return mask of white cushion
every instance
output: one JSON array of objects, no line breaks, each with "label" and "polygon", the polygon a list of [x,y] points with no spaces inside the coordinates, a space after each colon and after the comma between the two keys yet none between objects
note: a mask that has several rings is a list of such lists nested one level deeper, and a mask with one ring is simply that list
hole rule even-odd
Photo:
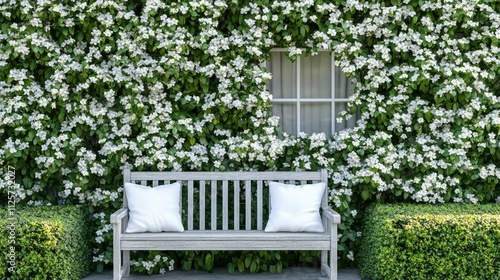
[{"label": "white cushion", "polygon": [[179,210],[180,188],[180,184],[177,182],[172,184],[158,186],[153,188],[141,185],[130,183],[125,183],[125,190],[128,202],[129,214],[129,221],[126,229],[126,233],[150,232],[175,231],[180,232],[184,231]]},{"label": "white cushion", "polygon": [[314,184],[300,185],[292,185],[275,182],[270,182],[271,210],[269,219],[265,229],[266,232],[277,232],[281,231],[294,232],[322,232],[324,231],[319,211],[323,194],[326,186],[324,182]]}]

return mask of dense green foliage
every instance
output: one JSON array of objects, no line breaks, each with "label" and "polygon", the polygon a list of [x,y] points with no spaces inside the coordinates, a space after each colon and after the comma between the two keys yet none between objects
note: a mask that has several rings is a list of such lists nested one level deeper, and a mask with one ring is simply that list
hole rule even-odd
[{"label": "dense green foliage", "polygon": [[361,276],[376,280],[381,279],[387,280],[395,279],[500,279],[500,213],[500,205],[442,205],[376,204],[367,209],[360,252],[358,257]]},{"label": "dense green foliage", "polygon": [[[15,209],[12,216],[4,209],[0,209],[0,226],[2,233],[0,237],[0,246],[2,253],[0,257],[0,279],[24,280],[29,279],[43,280],[48,279],[57,279],[78,280],[90,273],[92,266],[92,252],[89,242],[93,232],[89,227],[89,213],[79,206],[41,206],[39,207],[28,207]],[[9,270],[12,266],[16,269]]]},{"label": "dense green foliage", "polygon": [[[126,166],[141,170],[223,170],[328,169],[330,173],[331,204],[342,216],[339,240],[340,266],[355,265],[361,231],[359,217],[367,204],[376,201],[410,201],[428,203],[464,202],[469,203],[500,201],[500,140],[500,2],[488,0],[410,0],[252,1],[62,0],[24,1],[0,1],[0,165],[2,170],[15,170],[16,198],[19,203],[32,205],[61,204],[90,204],[95,218],[92,227],[95,231],[95,261],[99,268],[112,260],[109,215],[121,205],[121,167]],[[264,87],[272,75],[261,67],[273,47],[287,47],[292,61],[301,54],[314,55],[320,48],[331,52],[338,67],[354,79],[356,89],[346,118],[358,107],[362,116],[355,128],[327,136],[320,134],[277,137],[277,118],[270,113],[272,95]],[[146,252],[138,266],[147,270],[170,267],[171,253],[168,265],[146,259]],[[0,178],[1,202],[6,202],[11,179]],[[210,270],[214,254],[197,253]],[[247,259],[246,253],[231,263],[235,268]],[[277,257],[272,257],[267,266],[278,263]]]}]

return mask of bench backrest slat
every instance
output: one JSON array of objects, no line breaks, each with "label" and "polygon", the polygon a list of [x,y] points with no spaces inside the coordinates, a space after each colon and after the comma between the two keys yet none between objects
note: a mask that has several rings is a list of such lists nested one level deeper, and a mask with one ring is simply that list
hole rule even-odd
[{"label": "bench backrest slat", "polygon": [[261,180],[257,181],[257,230],[262,230],[263,218],[263,181],[259,181]]},{"label": "bench backrest slat", "polygon": [[222,217],[223,221],[222,228],[224,230],[228,230],[228,222],[229,218],[228,213],[228,181],[226,180],[224,180],[222,184],[222,214],[223,212]]},{"label": "bench backrest slat", "polygon": [[217,182],[216,180],[212,180],[211,183],[211,230],[216,230],[217,228]]},{"label": "bench backrest slat", "polygon": [[[130,182],[155,187],[159,185],[177,182],[181,183],[180,213],[186,230],[227,230],[231,229],[238,230],[263,230],[271,209],[271,198],[269,194],[268,181],[276,181],[284,183],[303,184],[314,183],[323,181],[327,183],[327,175],[325,170],[313,172],[148,172],[132,171],[124,169],[124,182]],[[329,205],[326,190],[322,202],[323,207]],[[128,206],[126,193],[124,193],[123,206]],[[245,209],[241,209],[243,204]],[[269,199],[264,200],[265,196]]]},{"label": "bench backrest slat", "polygon": [[192,181],[188,181],[188,230],[193,230],[194,216],[193,218],[194,206],[193,200],[194,194],[194,182]]},{"label": "bench backrest slat", "polygon": [[[234,217],[238,217],[239,219],[240,213],[240,181],[234,181]],[[234,225],[234,230],[238,230],[240,229],[239,224],[239,222],[235,222]]]},{"label": "bench backrest slat", "polygon": [[245,229],[247,230],[251,230],[251,204],[252,200],[251,195],[251,181],[247,180],[246,182],[245,180],[245,208],[246,206],[245,215],[246,219],[245,220]]},{"label": "bench backrest slat", "polygon": [[200,186],[200,193],[199,200],[200,204],[199,209],[200,209],[200,213],[199,217],[200,221],[199,229],[201,230],[205,230],[206,226],[205,228],[205,182],[206,181],[202,180],[200,182],[199,188]]}]

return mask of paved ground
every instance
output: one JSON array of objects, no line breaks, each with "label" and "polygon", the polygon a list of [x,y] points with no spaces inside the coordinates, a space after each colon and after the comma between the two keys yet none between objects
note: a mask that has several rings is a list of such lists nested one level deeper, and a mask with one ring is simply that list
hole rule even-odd
[{"label": "paved ground", "polygon": [[[272,273],[259,273],[255,274],[235,272],[236,273],[229,273],[226,268],[216,268],[215,272],[210,273],[199,271],[183,271],[179,270],[168,272],[163,275],[153,275],[149,276],[145,275],[132,275],[129,277],[123,279],[136,280],[162,280],[167,279],[196,280],[200,279],[205,280],[277,280],[327,280],[328,278],[324,276],[321,276],[319,268],[289,268],[285,269],[280,273],[270,274]],[[338,280],[359,280],[361,279],[357,270],[355,269],[341,269],[338,273]],[[112,271],[106,271],[100,274],[94,272],[81,280],[112,280]]]}]

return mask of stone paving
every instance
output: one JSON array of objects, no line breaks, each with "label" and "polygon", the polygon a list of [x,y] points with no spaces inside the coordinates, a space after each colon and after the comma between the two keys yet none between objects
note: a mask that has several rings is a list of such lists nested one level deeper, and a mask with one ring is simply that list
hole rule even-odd
[{"label": "stone paving", "polygon": [[[213,273],[209,273],[201,271],[183,271],[179,270],[156,275],[132,275],[123,279],[132,280],[164,280],[169,279],[192,280],[196,280],[200,279],[205,280],[328,280],[327,276],[321,276],[319,268],[301,268],[296,267],[292,268],[286,268],[280,273],[259,273],[255,274],[235,272],[233,273],[229,273],[226,268],[216,268]],[[338,280],[361,280],[358,271],[355,269],[342,269],[338,271]],[[112,271],[108,270],[100,274],[96,273],[93,273],[81,280],[112,280]]]}]

